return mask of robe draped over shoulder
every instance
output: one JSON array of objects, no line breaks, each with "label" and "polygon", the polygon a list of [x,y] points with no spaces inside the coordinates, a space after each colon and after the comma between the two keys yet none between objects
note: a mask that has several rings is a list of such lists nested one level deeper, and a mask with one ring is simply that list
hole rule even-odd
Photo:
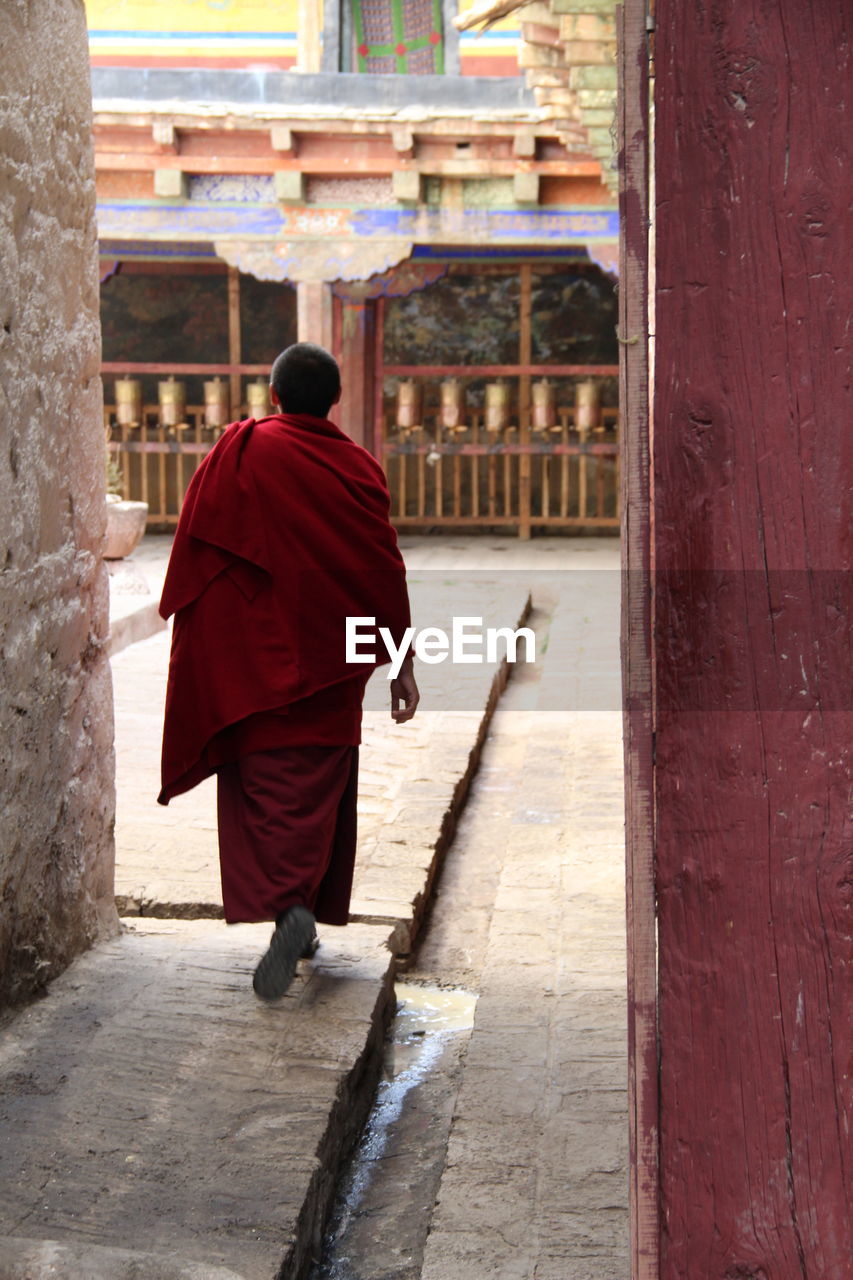
[{"label": "robe draped over shoulder", "polygon": [[[369,670],[365,665],[345,662],[346,617],[375,617],[375,628],[387,627],[398,646],[410,619],[404,567],[389,516],[390,501],[384,475],[376,460],[329,421],[305,415],[279,414],[257,421],[251,419],[230,425],[194,474],[184,501],[160,605],[161,615],[174,618],[163,744],[161,804],[194,786],[213,771],[206,757],[206,747],[220,731],[258,712],[280,709]],[[377,638],[375,666],[390,658]]]}]

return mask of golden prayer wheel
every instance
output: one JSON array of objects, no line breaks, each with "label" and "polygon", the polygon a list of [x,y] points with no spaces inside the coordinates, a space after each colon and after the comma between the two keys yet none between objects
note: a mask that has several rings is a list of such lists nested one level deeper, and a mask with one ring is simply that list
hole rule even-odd
[{"label": "golden prayer wheel", "polygon": [[262,379],[247,383],[247,403],[250,416],[256,420],[269,416],[271,407],[269,395],[269,387],[266,381]]},{"label": "golden prayer wheel", "polygon": [[441,406],[440,417],[441,426],[446,429],[457,429],[464,426],[465,408],[465,392],[464,385],[456,378],[451,377],[443,380],[440,385]]},{"label": "golden prayer wheel", "polygon": [[142,419],[142,384],[140,380],[132,379],[116,379],[115,384],[116,416],[119,425],[135,425],[140,423]]},{"label": "golden prayer wheel", "polygon": [[229,393],[228,384],[224,382],[217,376],[211,381],[205,381],[203,385],[204,393],[204,415],[205,425],[209,427],[223,427],[229,422]]},{"label": "golden prayer wheel", "polygon": [[167,380],[158,382],[158,391],[159,409],[161,424],[165,426],[176,426],[183,423],[186,417],[186,385],[182,382],[177,382],[172,374]]},{"label": "golden prayer wheel", "polygon": [[591,379],[575,385],[575,426],[580,435],[584,436],[599,425],[600,419],[600,385]]},{"label": "golden prayer wheel", "polygon": [[398,384],[397,393],[396,424],[398,428],[405,429],[420,426],[422,422],[422,389],[420,385],[412,380],[403,380]]},{"label": "golden prayer wheel", "polygon": [[485,424],[487,431],[495,432],[506,429],[509,425],[510,419],[510,386],[505,382],[499,381],[494,383],[487,383],[485,389]]},{"label": "golden prayer wheel", "polygon": [[534,431],[545,431],[555,427],[557,419],[556,398],[556,386],[546,378],[532,384],[532,426]]}]

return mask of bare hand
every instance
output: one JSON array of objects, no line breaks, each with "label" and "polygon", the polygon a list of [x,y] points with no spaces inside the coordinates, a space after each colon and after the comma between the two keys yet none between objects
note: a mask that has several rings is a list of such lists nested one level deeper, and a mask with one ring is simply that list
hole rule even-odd
[{"label": "bare hand", "polygon": [[392,680],[390,685],[391,693],[391,715],[395,723],[401,724],[410,720],[415,714],[419,699],[419,692],[413,671],[411,658],[407,658],[404,662],[398,677]]}]

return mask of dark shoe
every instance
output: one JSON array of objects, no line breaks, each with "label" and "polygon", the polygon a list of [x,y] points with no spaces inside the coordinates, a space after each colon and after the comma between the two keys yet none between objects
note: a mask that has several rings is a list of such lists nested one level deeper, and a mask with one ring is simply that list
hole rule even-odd
[{"label": "dark shoe", "polygon": [[[315,927],[310,941],[301,954],[300,958],[305,959],[312,959],[316,953],[320,946],[320,941]],[[280,925],[286,916],[287,910],[276,917],[276,926]]]},{"label": "dark shoe", "polygon": [[265,1001],[277,999],[285,994],[294,977],[298,960],[306,951],[314,937],[315,921],[311,912],[305,907],[297,906],[291,908],[277,924],[268,949],[255,970],[253,984],[254,992]]},{"label": "dark shoe", "polygon": [[320,941],[315,929],[310,941],[301,954],[301,959],[311,959],[316,953],[320,946]]}]

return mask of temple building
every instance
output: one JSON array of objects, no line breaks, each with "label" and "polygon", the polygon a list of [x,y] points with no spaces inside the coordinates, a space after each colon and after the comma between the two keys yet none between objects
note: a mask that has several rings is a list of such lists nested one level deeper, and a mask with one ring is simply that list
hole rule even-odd
[{"label": "temple building", "polygon": [[522,6],[430,0],[229,1],[87,0],[92,68],[102,286],[103,364],[107,421],[124,491],[147,502],[152,526],[174,525],[191,471],[228,420],[267,412],[266,376],[276,352],[298,338],[328,345],[341,361],[346,385],[336,421],[384,462],[392,492],[394,520],[402,528],[486,528],[520,532],[617,528],[618,454],[616,283],[618,225],[610,139],[615,97],[614,32],[610,0],[559,0]]}]

